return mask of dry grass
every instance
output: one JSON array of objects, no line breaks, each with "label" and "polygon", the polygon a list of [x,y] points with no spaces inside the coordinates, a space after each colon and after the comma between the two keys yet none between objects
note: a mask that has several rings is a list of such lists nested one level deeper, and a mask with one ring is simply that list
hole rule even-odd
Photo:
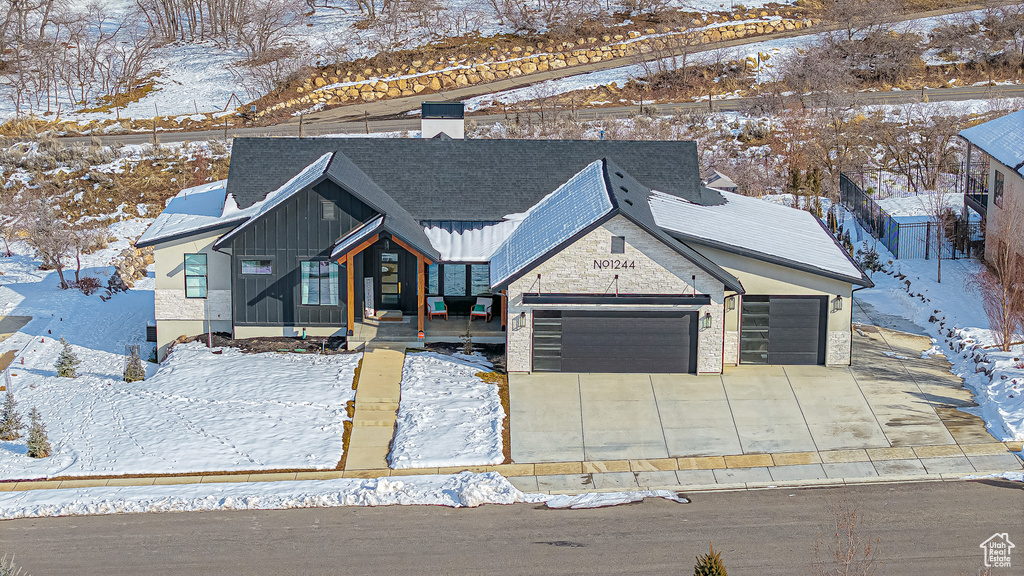
[{"label": "dry grass", "polygon": [[502,434],[503,446],[503,464],[508,464],[512,463],[511,452],[510,427],[510,402],[508,378],[506,374],[498,372],[481,372],[474,375],[485,382],[497,385],[500,400],[505,416],[503,420]]},{"label": "dry grass", "polygon": [[[343,446],[343,453],[335,469],[338,470],[344,470],[346,464],[353,427],[353,421],[355,410],[355,401],[352,400],[346,403],[346,412],[349,419],[343,423],[343,436],[342,440]],[[352,390],[357,390],[358,383],[363,361],[362,357],[355,368],[352,386]]]}]

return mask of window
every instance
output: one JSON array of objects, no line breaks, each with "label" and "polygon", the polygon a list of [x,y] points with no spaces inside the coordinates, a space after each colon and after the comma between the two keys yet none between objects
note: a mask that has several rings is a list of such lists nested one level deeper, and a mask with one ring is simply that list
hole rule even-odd
[{"label": "window", "polygon": [[434,263],[427,266],[427,292],[431,295],[435,295],[439,293],[439,287],[438,264]]},{"label": "window", "polygon": [[184,259],[185,281],[185,294],[186,298],[207,298],[207,254],[185,254]]},{"label": "window", "polygon": [[611,239],[611,254],[623,254],[625,246],[625,238],[620,236],[613,236]]},{"label": "window", "polygon": [[489,265],[470,265],[470,296],[476,296],[490,293],[489,270]]},{"label": "window", "polygon": [[269,260],[241,260],[241,274],[246,275],[268,275],[272,274],[272,262]]},{"label": "window", "polygon": [[996,206],[1000,208],[1003,207],[1004,177],[1003,173],[998,170],[995,170],[993,193],[993,201]]},{"label": "window", "polygon": [[443,265],[443,294],[446,296],[466,296],[467,279],[466,275],[467,269],[467,265],[449,264]]},{"label": "window", "polygon": [[336,212],[334,203],[330,201],[325,200],[321,202],[322,220],[336,220]]},{"label": "window", "polygon": [[339,268],[337,263],[329,261],[309,261],[301,263],[301,305],[319,306],[338,306]]}]

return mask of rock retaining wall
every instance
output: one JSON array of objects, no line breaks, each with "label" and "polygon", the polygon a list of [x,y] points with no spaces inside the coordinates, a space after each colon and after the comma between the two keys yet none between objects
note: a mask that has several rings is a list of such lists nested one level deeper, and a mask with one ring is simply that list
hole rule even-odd
[{"label": "rock retaining wall", "polygon": [[819,25],[820,20],[778,17],[762,11],[756,14],[734,15],[740,22],[705,23],[695,20],[696,30],[656,28],[578,39],[574,42],[546,43],[513,47],[501,50],[495,47],[485,54],[470,56],[463,54],[443,60],[414,61],[403,67],[325,71],[307,80],[297,90],[299,96],[273,105],[257,113],[257,118],[269,113],[327,105],[331,106],[435,93],[444,90],[619,58],[670,51],[687,44],[695,46]]}]

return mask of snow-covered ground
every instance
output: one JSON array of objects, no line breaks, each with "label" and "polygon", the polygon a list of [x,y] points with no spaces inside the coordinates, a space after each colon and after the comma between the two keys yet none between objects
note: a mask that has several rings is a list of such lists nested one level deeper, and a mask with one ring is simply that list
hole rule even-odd
[{"label": "snow-covered ground", "polygon": [[[497,104],[513,104],[517,102],[550,97],[575,91],[610,85],[620,88],[632,80],[646,76],[650,71],[664,68],[671,69],[683,64],[683,59],[678,56],[642,64],[634,64],[542,82],[530,86],[502,91],[471,98],[464,101],[467,110],[471,111]],[[713,50],[702,47],[704,51],[689,55],[685,62],[687,66],[702,65],[721,62],[739,61],[749,58],[761,63],[754,72],[756,85],[778,80],[777,63],[821,39],[821,33],[793,37],[772,39]],[[896,29],[916,32],[925,36],[933,29],[961,17],[955,13],[950,15],[917,19],[898,24]],[[987,106],[989,100],[975,100],[951,103],[951,107],[968,113]],[[740,94],[734,93],[714,99],[741,98]],[[880,105],[876,108],[891,109],[898,105]],[[977,16],[980,11],[963,13]],[[762,61],[761,55],[767,55],[768,59]],[[707,100],[706,96],[694,99]]]},{"label": "snow-covered ground", "polygon": [[343,506],[434,505],[454,507],[474,507],[486,504],[510,504],[518,502],[542,502],[551,497],[544,495],[528,495],[521,492],[497,472],[478,474],[465,472],[457,475],[432,475],[392,478],[197,484],[38,490],[0,493],[0,519],[32,517],[210,510],[255,510]]},{"label": "snow-covered ground", "polygon": [[[874,246],[887,270],[872,275],[876,287],[856,292],[856,300],[870,306],[876,317],[895,319],[891,327],[903,330],[919,329],[930,336],[934,344],[932,351],[944,354],[952,364],[951,372],[964,379],[966,385],[974,394],[978,407],[961,408],[982,418],[991,434],[1001,441],[1024,441],[1024,364],[1018,360],[1024,355],[1024,346],[1014,346],[1012,352],[1000,352],[993,348],[982,349],[995,343],[978,291],[972,277],[982,269],[982,263],[972,259],[942,260],[942,283],[937,282],[937,262],[933,259],[893,259],[884,246],[873,241],[866,232],[854,230],[851,235],[854,239],[861,238],[865,246]],[[847,226],[856,226],[854,219],[847,214]]]},{"label": "snow-covered ground", "polygon": [[433,351],[407,354],[403,370],[400,407],[389,465],[392,469],[500,464],[503,460],[502,428],[505,416],[496,385],[484,381],[475,374],[490,372],[493,368],[481,355],[444,355]]},{"label": "snow-covered ground", "polygon": [[[54,271],[41,271],[24,242],[12,244],[16,256],[0,259],[0,314],[34,317],[28,325],[0,345],[0,350],[17,350],[18,356],[10,368],[12,388],[24,418],[34,405],[41,411],[54,451],[48,459],[27,458],[25,439],[0,443],[0,479],[121,474],[293,468],[334,468],[341,456],[345,403],[355,397],[351,386],[358,355],[319,356],[315,355],[244,354],[227,348],[217,355],[197,344],[180,345],[159,369],[150,364],[146,381],[128,384],[121,380],[126,344],[142,344],[144,359],[152,348],[144,342],[146,325],[154,313],[152,272],[126,293],[114,294],[108,302],[73,290],[60,291]],[[150,220],[138,219],[116,223],[110,230],[119,239],[106,249],[85,257],[84,274],[97,277],[105,285],[112,256],[140,233]],[[64,337],[82,361],[76,379],[57,378],[53,364],[61,348],[57,338]]]}]

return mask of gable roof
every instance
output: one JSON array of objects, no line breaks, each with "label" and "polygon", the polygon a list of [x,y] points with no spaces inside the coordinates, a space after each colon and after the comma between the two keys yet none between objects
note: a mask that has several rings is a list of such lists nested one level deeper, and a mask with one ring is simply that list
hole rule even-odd
[{"label": "gable roof", "polygon": [[451,140],[446,139],[368,138],[236,138],[233,142],[228,190],[242,209],[263,200],[267,191],[277,188],[318,157],[331,151],[342,154],[417,220],[500,221],[508,214],[525,212],[596,159],[610,158],[651,188],[702,204],[722,203],[719,193],[701,187],[695,142],[678,141]]},{"label": "gable roof", "polygon": [[243,207],[249,214],[245,221],[217,240],[214,245],[214,250],[226,245],[228,241],[250,225],[299,192],[309,187],[323,176],[331,162],[332,153],[325,153],[292,176],[289,180],[267,195],[258,203]]},{"label": "gable roof", "polygon": [[439,257],[438,251],[434,249],[419,222],[414,218],[388,194],[384,191],[350,160],[341,154],[336,154],[326,171],[326,176],[339,185],[346,189],[384,217],[380,229],[388,232],[409,244],[425,256],[436,261]]},{"label": "gable roof", "polygon": [[1014,171],[1020,176],[1024,176],[1024,109],[964,130],[959,133],[962,137]]},{"label": "gable roof", "polygon": [[688,246],[667,234],[657,226],[648,204],[648,197],[653,193],[609,159],[594,161],[531,209],[521,223],[490,258],[491,288],[519,279],[525,271],[550,255],[611,218],[620,214],[722,282],[727,289],[743,293],[739,280]]},{"label": "gable roof", "polygon": [[650,206],[657,225],[683,241],[712,247],[738,254],[864,286],[873,285],[861,269],[814,215],[805,211],[730,192],[721,192],[727,203],[716,206],[702,206],[656,192],[650,197]]}]

